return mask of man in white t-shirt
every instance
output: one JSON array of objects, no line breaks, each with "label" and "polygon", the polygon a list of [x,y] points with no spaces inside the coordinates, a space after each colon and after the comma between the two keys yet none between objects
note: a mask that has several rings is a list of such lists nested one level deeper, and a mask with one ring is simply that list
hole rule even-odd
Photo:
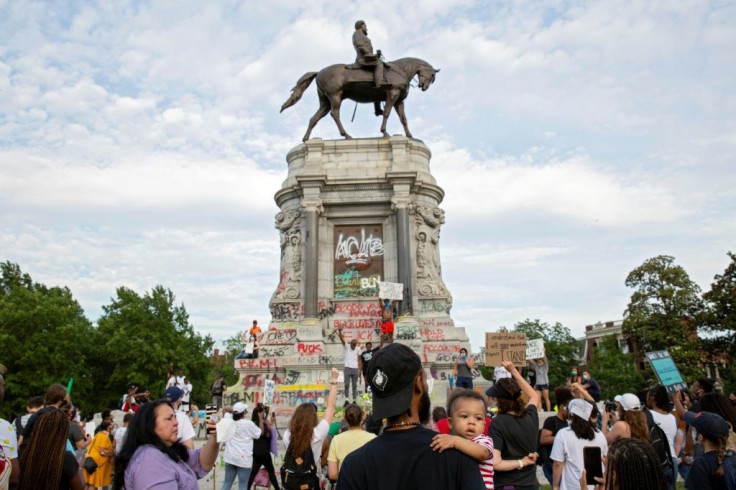
[{"label": "man in white t-shirt", "polygon": [[171,403],[176,415],[178,426],[178,438],[185,446],[191,449],[194,449],[194,445],[193,441],[195,436],[196,435],[189,417],[189,415],[179,410],[184,392],[179,388],[175,386],[167,389],[164,395],[164,398],[169,400]]},{"label": "man in white t-shirt", "polygon": [[345,399],[344,406],[349,405],[350,393],[350,386],[352,383],[353,403],[356,403],[357,397],[357,387],[359,375],[359,365],[358,356],[362,353],[362,349],[358,347],[356,339],[352,339],[348,345],[346,345],[342,330],[338,330],[339,336],[341,342],[345,348],[344,365],[344,383]]},{"label": "man in white t-shirt", "polygon": [[181,389],[184,390],[185,380],[186,378],[182,369],[179,369],[177,375],[175,379],[176,386]]},{"label": "man in white t-shirt", "polygon": [[172,371],[170,376],[167,381],[166,388],[167,389],[176,386],[176,376],[174,376],[173,371]]},{"label": "man in white t-shirt", "polygon": [[193,387],[188,378],[185,376],[183,386],[181,388],[184,392],[181,405],[180,410],[188,414],[190,410],[190,398]]}]

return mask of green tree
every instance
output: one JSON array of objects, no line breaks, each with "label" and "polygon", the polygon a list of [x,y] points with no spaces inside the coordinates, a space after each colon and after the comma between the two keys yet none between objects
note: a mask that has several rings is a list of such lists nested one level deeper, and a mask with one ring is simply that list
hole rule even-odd
[{"label": "green tree", "polygon": [[2,348],[0,360],[8,369],[5,376],[6,398],[0,409],[6,418],[11,413],[24,413],[26,404],[30,397],[44,394],[48,386],[55,383],[67,384],[70,378],[74,379],[71,395],[74,403],[87,411],[96,405],[93,376],[98,358],[96,347],[99,338],[96,331],[85,316],[82,308],[67,287],[48,287],[35,281],[16,264],[5,262],[0,265],[0,344]]},{"label": "green tree", "polygon": [[210,399],[209,390],[212,365],[209,358],[214,343],[209,335],[203,337],[194,331],[184,305],[176,305],[174,293],[160,285],[141,296],[129,288],[123,287],[118,288],[111,304],[103,306],[104,313],[97,323],[103,340],[100,347],[104,354],[104,376],[97,380],[98,386],[103,387],[99,395],[108,406],[114,406],[125,391],[127,385],[134,382],[150,390],[154,398],[162,396],[169,368],[172,363],[175,370],[183,369],[193,386],[191,402],[199,405]]},{"label": "green tree", "polygon": [[703,298],[706,303],[706,311],[703,317],[704,328],[711,334],[705,341],[708,345],[707,351],[716,355],[725,352],[732,356],[736,356],[736,254],[728,252],[731,261],[723,273],[716,275],[709,291],[703,294]]},{"label": "green tree", "polygon": [[513,331],[519,333],[525,333],[528,339],[544,339],[545,353],[549,363],[549,378],[551,392],[558,386],[564,386],[571,366],[577,366],[579,362],[578,344],[568,328],[558,322],[552,325],[537,319],[533,320],[528,319],[514,324]]},{"label": "green tree", "polygon": [[638,369],[636,357],[633,353],[623,353],[619,347],[615,334],[602,338],[594,349],[592,360],[588,363],[588,368],[594,375],[601,387],[602,399],[611,400],[617,395],[625,393],[636,393],[647,387],[647,381],[644,372]]},{"label": "green tree", "polygon": [[703,310],[699,286],[692,281],[685,270],[674,262],[674,257],[662,255],[647,260],[640,266],[630,272],[625,283],[628,287],[635,289],[625,312],[622,330],[624,334],[629,335],[641,353],[659,350],[668,350],[685,377],[691,380],[703,374],[699,366],[701,351],[697,333],[698,322],[702,316]]}]

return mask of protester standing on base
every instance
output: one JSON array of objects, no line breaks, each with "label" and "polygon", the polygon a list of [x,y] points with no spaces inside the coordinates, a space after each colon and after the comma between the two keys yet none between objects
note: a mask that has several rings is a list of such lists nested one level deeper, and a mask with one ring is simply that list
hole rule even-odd
[{"label": "protester standing on base", "polygon": [[353,403],[356,403],[358,395],[357,388],[359,373],[359,357],[362,351],[357,345],[357,339],[351,339],[348,346],[346,345],[342,330],[338,330],[339,338],[342,344],[345,348],[344,365],[344,392],[345,399],[344,406],[349,405],[350,393],[350,386],[352,383]]}]

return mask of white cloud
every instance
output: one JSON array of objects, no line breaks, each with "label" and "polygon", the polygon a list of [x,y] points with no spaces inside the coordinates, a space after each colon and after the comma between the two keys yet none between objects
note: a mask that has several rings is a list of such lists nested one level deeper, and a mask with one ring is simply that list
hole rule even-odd
[{"label": "white cloud", "polygon": [[[279,278],[274,196],[285,176],[285,155],[300,139],[318,103],[314,85],[301,102],[280,115],[278,109],[301,74],[338,62],[352,62],[352,22],[365,18],[373,42],[391,58],[416,55],[443,69],[428,92],[411,91],[406,104],[410,127],[433,151],[432,172],[446,193],[447,222],[442,231],[442,270],[455,299],[453,315],[478,345],[486,326],[510,325],[527,317],[563,322],[579,333],[585,324],[619,318],[629,296],[622,278],[645,259],[662,252],[674,255],[703,287],[725,266],[725,252],[736,240],[733,161],[736,154],[736,32],[736,7],[689,0],[682,2],[578,3],[447,1],[412,1],[397,5],[384,0],[358,4],[330,1],[221,4],[200,2],[106,3],[5,2],[0,26],[0,260],[15,261],[38,281],[68,285],[94,320],[119,285],[129,285],[141,292],[159,283],[173,289],[198,328],[224,338],[255,317],[266,323],[268,300]],[[341,118],[353,136],[377,136],[380,121],[363,105],[350,123],[353,105],[346,102]],[[330,117],[321,120],[312,136],[338,137]],[[390,117],[389,133],[400,133],[398,118]]]}]

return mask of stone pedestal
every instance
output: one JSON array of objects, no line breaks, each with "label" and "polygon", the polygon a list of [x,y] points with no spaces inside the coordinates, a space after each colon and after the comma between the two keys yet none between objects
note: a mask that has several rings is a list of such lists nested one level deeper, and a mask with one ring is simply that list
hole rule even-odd
[{"label": "stone pedestal", "polygon": [[[380,308],[377,296],[379,280],[404,284],[404,299],[396,306],[395,341],[407,344],[419,354],[433,381],[433,403],[443,403],[448,389],[447,381],[459,348],[470,346],[463,328],[456,327],[451,317],[452,297],[442,279],[439,248],[440,229],[445,220],[444,211],[438,207],[445,195],[430,172],[431,151],[421,141],[397,137],[327,141],[315,138],[292,149],[287,155],[288,175],[274,198],[281,211],[276,215],[276,226],[280,234],[281,259],[279,281],[270,301],[271,321],[268,330],[262,334],[259,359],[235,361],[241,375],[240,384],[228,390],[231,400],[262,401],[264,380],[272,378],[276,383],[273,405],[277,413],[286,413],[302,402],[319,401],[326,396],[330,367],[343,368],[344,350],[337,331],[341,329],[346,340],[357,339],[360,345],[370,342],[377,347],[380,337]],[[342,385],[337,400],[342,403]]]}]

